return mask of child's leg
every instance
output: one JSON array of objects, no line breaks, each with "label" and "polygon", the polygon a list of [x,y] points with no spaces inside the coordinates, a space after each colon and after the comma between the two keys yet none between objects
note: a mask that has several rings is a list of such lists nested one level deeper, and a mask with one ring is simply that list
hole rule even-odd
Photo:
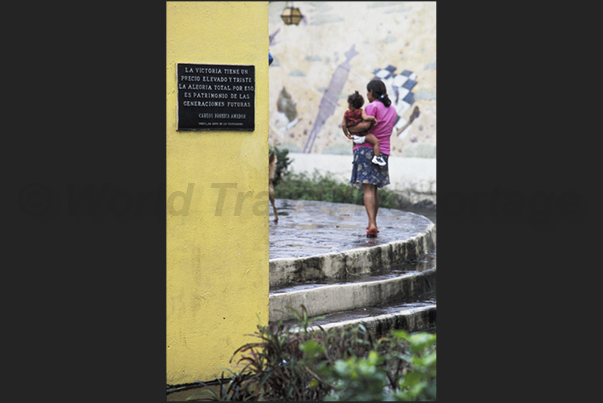
[{"label": "child's leg", "polygon": [[375,156],[379,157],[380,155],[380,143],[376,136],[372,134],[368,134],[365,136],[365,140],[371,144],[372,146],[373,144],[374,152]]}]

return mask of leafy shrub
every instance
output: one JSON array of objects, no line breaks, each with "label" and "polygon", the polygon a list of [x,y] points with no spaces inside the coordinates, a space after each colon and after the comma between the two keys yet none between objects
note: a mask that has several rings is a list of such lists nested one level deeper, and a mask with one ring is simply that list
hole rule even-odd
[{"label": "leafy shrub", "polygon": [[401,340],[408,345],[409,353],[402,358],[409,364],[409,369],[405,375],[399,382],[399,389],[394,396],[397,400],[409,401],[424,400],[436,400],[436,377],[437,373],[436,368],[437,355],[436,350],[436,334],[420,333],[410,335],[405,332],[395,332],[394,336]]},{"label": "leafy shrub", "polygon": [[243,370],[224,381],[219,394],[208,391],[192,396],[188,400],[299,400],[312,401],[321,400],[336,401],[359,400],[435,400],[436,362],[435,335],[427,333],[408,334],[403,331],[395,331],[386,337],[375,339],[363,325],[351,325],[344,328],[308,331],[308,327],[311,322],[303,305],[302,312],[291,309],[298,318],[298,328],[287,327],[280,322],[266,326],[258,325],[258,331],[253,336],[259,339],[256,343],[248,343],[236,350],[232,359],[240,352],[244,355],[238,362],[244,364]]},{"label": "leafy shrub", "polygon": [[323,400],[330,401],[366,401],[370,400],[383,401],[413,401],[436,400],[436,335],[427,333],[408,334],[404,331],[393,331],[391,337],[382,339],[381,344],[376,350],[371,350],[367,357],[351,357],[346,360],[338,360],[332,368],[329,378],[335,385],[333,392]]},{"label": "leafy shrub", "polygon": [[[277,159],[277,166],[273,183],[275,187],[275,196],[282,199],[303,200],[310,200],[363,205],[363,192],[353,187],[349,184],[336,180],[330,172],[326,172],[323,176],[316,168],[311,177],[305,173],[296,173],[289,171],[289,167],[292,161],[288,156],[289,150],[275,147],[269,146],[269,153],[276,153]],[[399,208],[400,206],[395,193],[386,189],[380,189],[379,193],[380,207],[391,208]]]},{"label": "leafy shrub", "polygon": [[383,366],[383,358],[375,350],[369,351],[368,358],[356,357],[351,357],[346,360],[337,360],[333,368],[330,377],[333,381],[335,386],[333,393],[325,398],[326,401],[383,401],[384,389],[387,383],[387,377],[386,370]]},{"label": "leafy shrub", "polygon": [[[303,200],[313,200],[329,202],[363,205],[363,191],[356,189],[349,184],[336,180],[330,172],[326,172],[323,176],[319,171],[315,169],[311,177],[304,173],[291,173],[281,182],[279,187],[275,189],[275,196],[282,199]],[[399,208],[395,193],[386,189],[379,189],[379,197],[380,207],[389,208]]]}]

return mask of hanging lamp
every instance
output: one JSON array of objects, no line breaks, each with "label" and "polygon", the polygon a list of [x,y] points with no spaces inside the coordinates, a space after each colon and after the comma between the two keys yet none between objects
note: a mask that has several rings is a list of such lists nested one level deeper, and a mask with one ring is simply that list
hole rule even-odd
[{"label": "hanging lamp", "polygon": [[290,6],[289,3],[291,2],[286,2],[286,5],[281,15],[282,19],[286,25],[298,25],[303,18],[303,16],[298,8],[293,7],[292,2]]}]

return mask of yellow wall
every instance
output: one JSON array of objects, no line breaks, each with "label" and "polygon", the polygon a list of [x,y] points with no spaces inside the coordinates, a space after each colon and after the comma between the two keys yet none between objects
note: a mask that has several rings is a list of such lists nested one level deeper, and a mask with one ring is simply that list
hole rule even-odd
[{"label": "yellow wall", "polygon": [[[254,339],[246,335],[254,332],[259,321],[265,325],[268,320],[269,288],[268,211],[268,2],[166,2],[166,139],[167,263],[166,282],[167,384],[175,384],[211,380],[219,377],[223,367],[232,367],[229,361],[235,349]],[[177,131],[177,63],[255,65],[255,131]],[[221,214],[216,215],[221,184],[236,184],[236,188],[227,188]]]}]

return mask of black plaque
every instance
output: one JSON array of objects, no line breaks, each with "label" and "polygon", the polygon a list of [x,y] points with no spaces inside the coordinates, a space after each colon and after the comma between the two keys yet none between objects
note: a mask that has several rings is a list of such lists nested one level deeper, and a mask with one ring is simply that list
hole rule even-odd
[{"label": "black plaque", "polygon": [[180,62],[177,67],[178,103],[178,130],[238,130],[253,131],[255,120],[255,66],[250,65],[185,64]]}]

